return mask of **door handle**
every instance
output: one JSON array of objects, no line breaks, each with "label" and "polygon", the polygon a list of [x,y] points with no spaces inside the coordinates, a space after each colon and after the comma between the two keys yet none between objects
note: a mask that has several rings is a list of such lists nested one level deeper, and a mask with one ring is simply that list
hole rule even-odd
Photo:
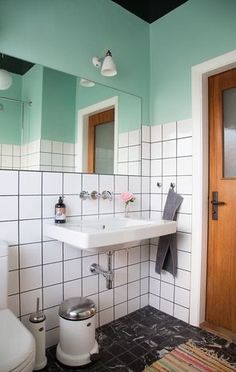
[{"label": "door handle", "polygon": [[226,204],[225,202],[221,201],[218,200],[218,193],[219,192],[216,191],[212,192],[212,198],[211,202],[212,206],[212,219],[214,220],[218,220],[218,206],[221,206]]}]

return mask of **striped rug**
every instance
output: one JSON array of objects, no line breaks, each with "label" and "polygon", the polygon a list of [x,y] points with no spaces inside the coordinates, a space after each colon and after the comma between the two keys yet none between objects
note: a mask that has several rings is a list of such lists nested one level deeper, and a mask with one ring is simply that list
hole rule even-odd
[{"label": "striped rug", "polygon": [[188,342],[177,347],[172,351],[168,353],[161,359],[153,363],[150,367],[146,367],[144,371],[147,372],[158,372],[156,371],[165,372],[195,372],[199,371],[204,372],[229,372],[236,371],[236,368],[228,363],[227,361],[220,358],[214,353],[201,348],[201,349],[193,345],[191,341]]}]

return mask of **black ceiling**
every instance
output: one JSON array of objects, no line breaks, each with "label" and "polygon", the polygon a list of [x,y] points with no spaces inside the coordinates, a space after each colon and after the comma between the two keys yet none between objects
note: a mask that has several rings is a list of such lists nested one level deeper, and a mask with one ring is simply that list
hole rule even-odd
[{"label": "black ceiling", "polygon": [[4,54],[0,54],[0,69],[4,69],[10,72],[15,73],[20,75],[24,75],[34,64],[25,61],[20,59],[9,56]]},{"label": "black ceiling", "polygon": [[184,3],[189,0],[111,0],[132,13],[149,23],[151,23],[155,21]]}]

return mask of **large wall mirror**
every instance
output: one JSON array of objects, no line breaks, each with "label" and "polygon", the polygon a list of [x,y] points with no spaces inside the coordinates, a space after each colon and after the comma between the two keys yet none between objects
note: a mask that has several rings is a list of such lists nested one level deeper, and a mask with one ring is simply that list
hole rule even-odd
[{"label": "large wall mirror", "polygon": [[141,98],[131,94],[75,76],[5,55],[0,58],[0,68],[9,71],[12,77],[12,83],[9,88],[0,90],[0,169],[20,169],[113,174],[120,174],[141,175]]}]

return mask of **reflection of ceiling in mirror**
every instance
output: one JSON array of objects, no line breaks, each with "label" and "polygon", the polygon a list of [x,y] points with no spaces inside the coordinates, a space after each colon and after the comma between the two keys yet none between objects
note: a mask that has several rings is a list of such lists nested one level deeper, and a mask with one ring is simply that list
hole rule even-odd
[{"label": "reflection of ceiling in mirror", "polygon": [[[0,92],[0,117],[1,159],[0,167],[6,169],[21,169],[59,171],[83,171],[78,167],[79,155],[77,134],[79,124],[78,119],[80,111],[114,97],[118,97],[117,115],[118,131],[118,139],[116,172],[124,174],[140,174],[141,164],[141,145],[140,141],[141,117],[141,98],[98,83],[95,84],[88,79],[81,78],[49,68],[14,58],[17,73],[11,71],[13,78],[13,85],[7,90]],[[132,144],[132,137],[138,131],[138,142]],[[13,61],[12,57],[5,56],[9,61]],[[123,139],[126,134],[128,140],[124,143]],[[31,106],[27,103],[31,101]]]}]

